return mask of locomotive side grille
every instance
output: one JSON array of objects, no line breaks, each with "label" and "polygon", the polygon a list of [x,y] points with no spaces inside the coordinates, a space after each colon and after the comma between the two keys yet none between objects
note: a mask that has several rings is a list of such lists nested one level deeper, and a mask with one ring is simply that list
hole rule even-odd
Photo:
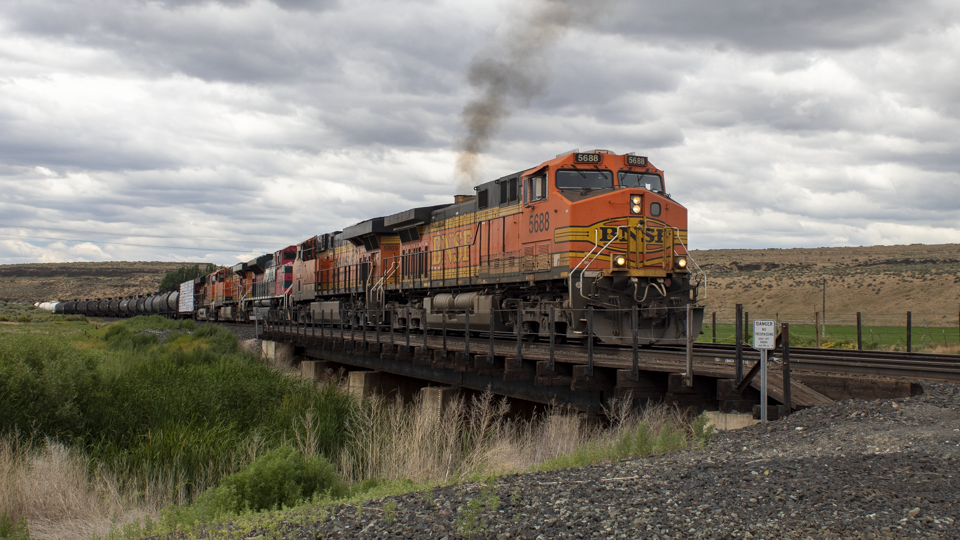
[{"label": "locomotive side grille", "polygon": [[535,250],[535,245],[530,245],[528,246],[524,246],[523,250],[522,271],[527,272],[533,271],[536,269]]},{"label": "locomotive side grille", "polygon": [[550,270],[549,242],[541,242],[537,244],[536,271],[546,271]]}]

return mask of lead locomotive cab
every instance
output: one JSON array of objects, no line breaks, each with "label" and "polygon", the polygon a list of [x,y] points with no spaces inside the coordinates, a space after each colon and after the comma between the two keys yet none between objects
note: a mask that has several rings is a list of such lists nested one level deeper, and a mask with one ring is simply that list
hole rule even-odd
[{"label": "lead locomotive cab", "polygon": [[[699,333],[704,309],[697,305],[700,276],[692,280],[686,246],[687,210],[666,194],[663,172],[652,165],[646,157],[633,154],[617,155],[604,150],[565,153],[546,165],[550,182],[546,197],[556,196],[564,201],[570,219],[555,229],[553,236],[559,248],[570,254],[569,270],[566,275],[567,303],[572,312],[568,335],[585,335],[591,322],[593,333],[603,342],[627,344],[633,341],[634,316],[641,344],[685,342],[689,304],[694,332]],[[530,202],[536,207],[535,178],[543,173],[538,169],[531,174]]]}]

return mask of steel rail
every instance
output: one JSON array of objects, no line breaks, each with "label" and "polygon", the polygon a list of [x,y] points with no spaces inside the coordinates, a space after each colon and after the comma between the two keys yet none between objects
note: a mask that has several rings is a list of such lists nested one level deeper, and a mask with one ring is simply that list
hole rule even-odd
[{"label": "steel rail", "polygon": [[[960,364],[960,355],[954,354],[942,354],[915,352],[863,350],[851,349],[837,349],[802,347],[790,347],[791,354],[814,354],[821,357],[829,357],[833,356],[844,357],[888,358],[895,359],[922,359],[952,361]],[[714,350],[718,352],[735,351],[735,344],[695,343],[695,349],[706,351]],[[672,349],[679,348],[674,346],[661,346],[656,348]],[[748,346],[745,350],[749,350],[749,344],[744,344]]]}]

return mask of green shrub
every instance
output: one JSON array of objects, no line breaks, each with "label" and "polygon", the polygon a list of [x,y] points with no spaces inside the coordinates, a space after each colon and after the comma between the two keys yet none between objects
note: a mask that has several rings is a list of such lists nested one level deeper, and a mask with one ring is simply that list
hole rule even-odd
[{"label": "green shrub", "polygon": [[219,487],[204,494],[198,503],[204,514],[214,516],[230,513],[237,514],[246,510],[269,510],[289,507],[318,495],[341,496],[346,493],[346,488],[329,462],[321,456],[308,457],[288,446],[283,446],[267,453],[237,473],[224,477]]},{"label": "green shrub", "polygon": [[157,315],[144,316],[140,315],[117,323],[111,326],[120,326],[129,330],[135,333],[147,330],[155,330],[159,331],[168,330],[183,329],[192,330],[196,329],[196,325],[193,320],[187,319],[170,319]]},{"label": "green shrub", "polygon": [[[172,498],[178,502],[188,501],[227,474],[235,472],[261,452],[301,439],[313,441],[310,450],[327,456],[336,455],[345,440],[344,422],[355,402],[335,386],[316,387],[313,383],[292,379],[260,363],[254,355],[240,352],[232,332],[211,323],[160,345],[155,334],[134,332],[150,321],[114,323],[98,333],[105,347],[78,348],[64,335],[0,334],[0,434],[57,440],[83,451],[91,460],[91,467],[104,466],[135,487],[153,479],[173,486]],[[189,330],[192,321],[164,321]],[[309,427],[301,419],[311,417]]]},{"label": "green shrub", "polygon": [[712,441],[712,437],[714,430],[714,425],[708,425],[709,421],[709,417],[705,413],[701,413],[694,421],[691,425],[691,429],[693,434],[693,442],[696,447],[704,448],[708,448]]},{"label": "green shrub", "polygon": [[0,397],[0,432],[7,433],[39,428],[50,434],[63,434],[76,435],[82,432],[85,413],[97,397],[101,381],[96,368],[97,352],[81,351],[64,342],[45,335],[19,334],[15,335],[0,335]]},{"label": "green shrub", "polygon": [[5,509],[0,516],[0,540],[30,540],[30,534],[28,529],[26,520],[21,517],[18,524],[14,525]]},{"label": "green shrub", "polygon": [[156,334],[135,332],[122,323],[109,326],[101,339],[107,343],[110,350],[119,351],[125,351],[141,353],[146,351],[155,345],[159,345],[159,340]]}]

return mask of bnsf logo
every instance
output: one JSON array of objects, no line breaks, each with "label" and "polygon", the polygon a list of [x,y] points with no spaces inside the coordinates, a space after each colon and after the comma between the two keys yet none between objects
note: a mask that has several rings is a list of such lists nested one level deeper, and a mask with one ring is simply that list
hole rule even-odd
[{"label": "bnsf logo", "polygon": [[[627,240],[627,234],[629,234],[629,238],[633,240],[637,240],[637,229],[631,229],[612,227],[599,227],[599,241],[604,244],[616,239],[616,241],[623,242]],[[663,243],[664,232],[664,228],[648,228],[644,230],[644,242],[648,243],[659,244]]]}]

